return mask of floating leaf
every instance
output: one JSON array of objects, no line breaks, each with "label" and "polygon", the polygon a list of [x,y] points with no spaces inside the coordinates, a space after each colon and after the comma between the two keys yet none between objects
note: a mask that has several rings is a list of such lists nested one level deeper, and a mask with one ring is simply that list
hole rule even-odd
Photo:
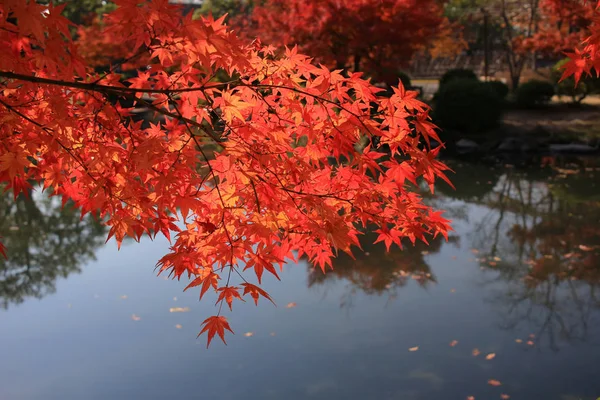
[{"label": "floating leaf", "polygon": [[180,324],[176,324],[175,327],[177,329],[181,329],[182,327],[182,325]]},{"label": "floating leaf", "polygon": [[579,248],[580,250],[588,252],[593,250],[593,247],[588,246],[584,245],[579,245]]},{"label": "floating leaf", "polygon": [[521,343],[524,341],[521,339],[515,339],[515,342],[517,343]]},{"label": "floating leaf", "polygon": [[535,344],[533,341],[527,341],[527,345],[532,346]]},{"label": "floating leaf", "polygon": [[491,380],[488,380],[488,384],[492,386],[500,386],[501,384],[501,382],[497,380],[493,379],[489,379]]},{"label": "floating leaf", "polygon": [[452,347],[456,346],[458,343],[458,341],[456,340],[452,340],[454,341],[451,341],[449,345]]},{"label": "floating leaf", "polygon": [[418,350],[419,350],[419,346],[414,346],[416,347],[412,347],[408,349],[410,352],[414,352]]},{"label": "floating leaf", "polygon": [[132,314],[131,318],[133,321],[137,321],[141,320],[141,317],[137,316],[136,314]]},{"label": "floating leaf", "polygon": [[506,400],[510,399],[510,396],[507,394],[501,394],[500,397],[501,399]]},{"label": "floating leaf", "polygon": [[246,337],[250,337],[254,336],[254,333],[252,332],[248,332],[244,333],[245,338]]},{"label": "floating leaf", "polygon": [[190,310],[190,308],[188,307],[173,307],[169,309],[170,314],[171,313],[184,312],[189,312]]},{"label": "floating leaf", "polygon": [[485,357],[487,361],[488,360],[491,360],[495,358],[496,354],[494,353],[490,353]]},{"label": "floating leaf", "polygon": [[294,302],[291,302],[287,304],[286,307],[287,308],[293,308],[297,306],[298,305]]},{"label": "floating leaf", "polygon": [[474,356],[478,356],[480,353],[479,349],[476,348],[472,350],[472,355]]}]

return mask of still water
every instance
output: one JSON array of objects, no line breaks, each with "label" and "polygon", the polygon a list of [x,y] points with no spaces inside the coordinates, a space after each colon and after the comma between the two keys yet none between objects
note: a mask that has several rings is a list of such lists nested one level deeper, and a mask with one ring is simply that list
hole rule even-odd
[{"label": "still water", "polygon": [[441,186],[429,201],[448,212],[454,228],[449,241],[439,240],[385,254],[383,246],[364,244],[364,254],[336,260],[334,271],[324,275],[304,262],[286,267],[280,281],[267,281],[265,286],[278,305],[240,303],[228,317],[236,334],[227,336],[227,347],[215,339],[210,349],[205,349],[206,337],[196,338],[202,319],[216,312],[211,301],[198,302],[198,291],[181,292],[187,283],[155,277],[154,264],[168,250],[166,240],[126,243],[118,252],[114,243],[103,244],[107,231],[92,222],[39,196],[32,202],[6,197],[0,201],[0,231],[11,258],[0,263],[0,399],[403,399],[528,399],[594,400],[600,396],[600,167],[588,160],[554,160],[554,165],[524,169],[502,164],[487,166],[453,162],[456,191]]}]

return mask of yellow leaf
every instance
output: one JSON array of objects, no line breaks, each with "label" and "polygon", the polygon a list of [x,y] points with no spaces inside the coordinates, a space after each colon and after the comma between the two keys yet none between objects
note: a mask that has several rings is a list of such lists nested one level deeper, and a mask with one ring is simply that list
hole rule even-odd
[{"label": "yellow leaf", "polygon": [[408,349],[410,352],[414,352],[418,350],[419,350],[419,346],[414,346],[416,347],[412,347]]}]

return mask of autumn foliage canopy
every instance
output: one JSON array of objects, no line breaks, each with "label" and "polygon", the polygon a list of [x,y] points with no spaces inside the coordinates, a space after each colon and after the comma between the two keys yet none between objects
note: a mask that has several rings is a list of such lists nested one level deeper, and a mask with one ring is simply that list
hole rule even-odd
[{"label": "autumn foliage canopy", "polygon": [[318,62],[338,68],[349,66],[356,71],[364,71],[375,79],[396,85],[399,68],[408,66],[413,55],[438,35],[444,21],[442,16],[443,8],[438,0],[293,0],[268,0],[253,8],[251,19],[253,24],[249,32],[260,37],[266,42],[275,45],[299,45],[302,52],[316,57]]},{"label": "autumn foliage canopy", "polygon": [[[325,271],[338,251],[351,253],[365,229],[373,229],[385,246],[401,246],[401,239],[426,241],[429,235],[447,234],[448,221],[425,204],[410,186],[424,182],[432,186],[436,177],[444,177],[445,166],[436,159],[437,151],[428,149],[430,139],[439,140],[428,114],[428,107],[400,85],[389,97],[378,96],[379,90],[357,73],[348,75],[316,65],[292,47],[276,57],[275,49],[257,40],[247,46],[219,20],[207,19],[195,20],[164,0],[118,0],[116,10],[104,17],[103,33],[128,54],[106,72],[94,72],[96,61],[84,58],[72,39],[75,28],[60,14],[63,6],[41,5],[33,1],[0,0],[0,44],[4,52],[0,60],[0,181],[16,195],[29,193],[34,182],[40,182],[48,193],[75,204],[83,214],[94,213],[110,227],[108,236],[120,243],[127,237],[138,240],[143,236],[163,235],[172,242],[169,253],[157,262],[159,271],[173,277],[191,279],[188,288],[197,288],[201,297],[213,293],[217,300],[217,315],[204,320],[202,332],[208,332],[208,340],[231,329],[221,310],[224,302],[231,309],[235,301],[271,299],[260,286],[264,274],[276,275],[284,262],[304,256]],[[125,63],[136,72],[127,76],[117,73]],[[140,108],[152,113],[150,121],[136,116]],[[231,78],[219,81],[214,78],[220,74]]]}]

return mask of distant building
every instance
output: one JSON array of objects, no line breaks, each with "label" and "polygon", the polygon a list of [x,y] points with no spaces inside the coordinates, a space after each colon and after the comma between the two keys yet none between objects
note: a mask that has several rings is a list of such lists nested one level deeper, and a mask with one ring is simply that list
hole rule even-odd
[{"label": "distant building", "polygon": [[169,0],[170,3],[177,4],[188,5],[197,6],[201,6],[204,0]]},{"label": "distant building", "polygon": [[178,4],[183,6],[183,13],[186,14],[191,11],[202,6],[204,0],[169,0],[170,3],[174,4]]}]

